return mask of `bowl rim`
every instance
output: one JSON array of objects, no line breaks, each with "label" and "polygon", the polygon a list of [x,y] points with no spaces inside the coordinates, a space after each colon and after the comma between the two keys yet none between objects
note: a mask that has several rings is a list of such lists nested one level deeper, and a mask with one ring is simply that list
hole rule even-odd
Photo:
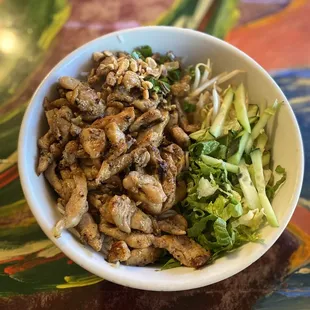
[{"label": "bowl rim", "polygon": [[24,154],[26,150],[25,138],[25,134],[33,104],[41,89],[50,75],[77,57],[79,57],[79,53],[85,49],[90,43],[99,42],[104,38],[111,37],[116,37],[131,32],[150,31],[154,31],[158,30],[162,31],[181,32],[186,35],[197,36],[201,40],[207,40],[219,43],[223,48],[227,49],[231,52],[239,53],[244,58],[251,63],[251,65],[262,72],[273,86],[287,101],[286,97],[280,88],[266,70],[262,67],[253,59],[245,53],[229,43],[210,35],[195,30],[166,26],[142,26],[116,31],[99,37],[84,44],[66,56],[54,66],[44,78],[38,87],[30,100],[29,104],[23,117],[18,140],[18,167],[22,189],[29,206],[40,227],[51,241],[67,256],[83,268],[92,273],[112,282],[129,287],[146,290],[159,291],[176,291],[193,289],[213,284],[228,278],[240,272],[245,269],[265,254],[270,247],[275,243],[285,229],[293,214],[297,204],[301,191],[304,174],[304,151],[301,134],[296,117],[290,104],[287,104],[293,125],[295,129],[300,149],[299,159],[300,165],[299,177],[296,181],[296,188],[289,211],[281,226],[275,232],[269,243],[260,251],[255,251],[255,255],[251,255],[250,258],[239,267],[231,268],[227,271],[224,271],[218,278],[213,281],[208,281],[207,277],[197,279],[195,283],[188,281],[181,283],[176,283],[172,286],[167,285],[163,286],[163,281],[150,281],[147,279],[144,281],[136,281],[135,278],[125,278],[103,269],[100,272],[91,265],[82,263],[81,259],[73,253],[61,242],[52,236],[52,232],[45,226],[45,221],[38,210],[33,194],[28,186],[27,165]]}]

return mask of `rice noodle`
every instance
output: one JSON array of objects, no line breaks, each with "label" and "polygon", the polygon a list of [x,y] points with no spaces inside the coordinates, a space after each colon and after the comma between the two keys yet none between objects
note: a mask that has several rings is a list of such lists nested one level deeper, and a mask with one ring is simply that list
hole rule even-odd
[{"label": "rice noodle", "polygon": [[198,67],[203,66],[205,69],[205,71],[202,78],[206,78],[207,75],[207,80],[210,73],[210,66],[209,68],[208,64],[198,63],[195,67],[195,78],[194,82],[192,86],[192,91],[195,91],[201,83],[202,79],[201,80],[201,75],[200,68]]}]

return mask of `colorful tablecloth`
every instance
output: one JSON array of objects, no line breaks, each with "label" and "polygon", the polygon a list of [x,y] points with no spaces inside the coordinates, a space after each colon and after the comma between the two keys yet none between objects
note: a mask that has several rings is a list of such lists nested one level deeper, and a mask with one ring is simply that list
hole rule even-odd
[{"label": "colorful tablecloth", "polygon": [[[310,0],[157,0],[71,0],[0,0],[0,309],[155,309],[274,309],[310,309],[310,163],[309,159],[310,145]],[[272,248],[260,259],[247,269],[231,278],[211,286],[184,292],[150,292],[131,289],[116,285],[90,274],[63,255],[43,233],[32,215],[24,198],[20,185],[17,166],[17,140],[21,122],[26,106],[39,83],[52,67],[67,54],[85,42],[112,31],[147,24],[163,24],[196,29],[224,39],[246,52],[270,72],[288,97],[296,115],[302,132],[306,155],[305,177],[301,197],[293,217],[286,230]]]}]

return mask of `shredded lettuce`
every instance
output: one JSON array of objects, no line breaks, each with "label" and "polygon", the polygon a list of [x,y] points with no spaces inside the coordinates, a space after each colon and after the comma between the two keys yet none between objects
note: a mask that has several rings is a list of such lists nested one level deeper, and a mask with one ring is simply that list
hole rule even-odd
[{"label": "shredded lettuce", "polygon": [[[226,105],[220,109],[226,112],[217,117],[221,121],[213,122],[211,129],[203,127],[190,135],[193,142],[189,148],[189,169],[183,175],[187,183],[188,196],[180,203],[180,210],[189,222],[188,236],[192,238],[206,249],[211,251],[213,260],[227,252],[231,251],[247,242],[262,242],[259,233],[259,229],[266,224],[266,214],[271,213],[265,212],[266,200],[262,206],[259,198],[262,191],[260,187],[266,188],[266,194],[271,205],[272,199],[286,179],[286,170],[279,165],[275,170],[275,174],[281,175],[278,181],[274,181],[273,173],[269,166],[270,158],[270,152],[265,150],[268,137],[263,130],[270,116],[278,110],[277,101],[271,108],[267,108],[263,115],[259,116],[259,110],[257,106],[249,106],[255,108],[256,118],[254,122],[246,122],[246,111],[249,115],[243,96],[241,105],[235,102],[234,109],[239,109],[240,105],[243,109],[239,115],[239,121],[245,119],[243,126],[247,128],[247,132],[239,125],[223,131],[225,124],[238,123],[236,116],[239,111],[231,111],[232,91],[230,89],[230,96],[226,101]],[[247,145],[249,150],[254,145],[260,150],[261,172],[257,180],[257,163],[253,163],[253,153],[244,152]],[[248,142],[251,137],[251,146]]]}]

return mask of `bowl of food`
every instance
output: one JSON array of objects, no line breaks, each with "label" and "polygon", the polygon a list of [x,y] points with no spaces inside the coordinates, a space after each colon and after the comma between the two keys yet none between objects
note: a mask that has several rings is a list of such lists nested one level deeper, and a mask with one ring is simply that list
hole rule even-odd
[{"label": "bowl of food", "polygon": [[231,45],[214,37],[191,30],[167,27],[142,27],[109,34],[85,44],[63,59],[44,79],[33,96],[23,120],[19,140],[19,172],[25,196],[33,213],[44,232],[68,257],[87,270],[107,280],[130,287],[148,290],[173,291],[197,288],[223,280],[243,270],[264,254],[281,235],[293,213],[301,190],[304,165],[302,142],[298,126],[288,101],[271,77],[251,58]]}]

